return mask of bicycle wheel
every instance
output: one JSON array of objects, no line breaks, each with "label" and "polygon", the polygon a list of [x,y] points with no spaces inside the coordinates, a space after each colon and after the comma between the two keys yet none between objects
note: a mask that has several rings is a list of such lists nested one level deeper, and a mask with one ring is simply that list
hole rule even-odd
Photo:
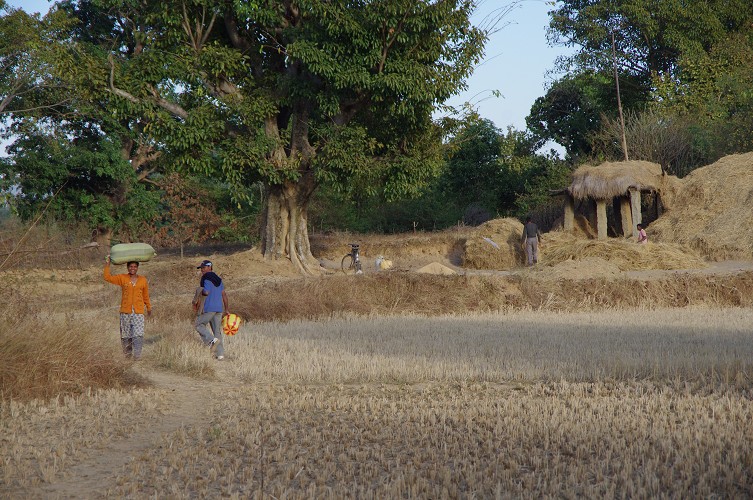
[{"label": "bicycle wheel", "polygon": [[341,262],[341,268],[343,273],[348,274],[355,274],[355,268],[352,255],[347,253],[343,258]]}]

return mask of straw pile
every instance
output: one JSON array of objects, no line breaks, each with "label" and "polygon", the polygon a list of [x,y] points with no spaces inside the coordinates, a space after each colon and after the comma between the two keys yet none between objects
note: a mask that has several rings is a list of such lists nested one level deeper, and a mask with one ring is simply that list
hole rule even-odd
[{"label": "straw pile", "polygon": [[524,255],[521,243],[523,226],[518,220],[510,218],[490,220],[478,227],[474,234],[467,238],[464,246],[463,267],[474,269],[484,269],[507,270],[524,265]]},{"label": "straw pile", "polygon": [[725,156],[712,165],[695,170],[683,180],[681,190],[678,194],[672,207],[649,227],[649,237],[655,241],[674,242],[686,244],[711,260],[740,259],[753,259],[753,153]]},{"label": "straw pile", "polygon": [[[650,243],[643,245],[637,244],[631,240],[619,239],[596,240],[579,238],[566,232],[555,231],[544,234],[540,262],[546,266],[555,266],[563,262],[597,258],[622,271],[633,270],[650,270],[661,269],[668,270],[702,268],[706,267],[705,261],[691,249],[678,244],[662,243]],[[598,265],[598,261],[591,261],[593,265]]]},{"label": "straw pile", "polygon": [[422,267],[416,271],[418,273],[440,275],[454,275],[458,273],[450,268],[440,263],[436,262],[433,262]]},{"label": "straw pile", "polygon": [[[674,243],[650,243],[642,246],[628,239],[616,239],[598,240],[563,231],[554,231],[543,234],[540,251],[539,268],[558,266],[558,270],[563,273],[568,269],[584,276],[603,276],[614,275],[616,270],[669,270],[702,268],[706,267],[704,260],[693,250],[687,246]],[[492,220],[478,227],[477,232],[466,240],[463,267],[474,269],[510,270],[524,266],[524,251],[521,244],[523,226],[518,220],[506,218]]]},{"label": "straw pile", "polygon": [[589,221],[584,216],[580,215],[575,215],[574,220],[574,225],[573,229],[574,233],[583,237],[591,239],[596,239],[598,235],[597,231],[593,229]]}]

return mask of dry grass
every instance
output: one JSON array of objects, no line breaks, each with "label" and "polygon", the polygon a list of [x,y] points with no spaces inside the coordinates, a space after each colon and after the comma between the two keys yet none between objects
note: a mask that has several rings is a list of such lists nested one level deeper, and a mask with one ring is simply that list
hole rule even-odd
[{"label": "dry grass", "polygon": [[649,227],[649,232],[661,241],[670,241],[687,245],[695,249],[710,260],[737,259],[750,259],[753,255],[753,153],[726,156],[714,164],[695,170],[682,181],[682,187],[671,209]]},{"label": "dry grass", "polygon": [[464,247],[463,266],[472,269],[490,269],[507,270],[523,266],[525,255],[521,245],[523,225],[515,219],[506,218],[493,220],[482,224],[466,242]]},{"label": "dry grass", "polygon": [[[552,231],[543,236],[539,262],[544,266],[556,266],[564,262],[590,259],[592,275],[613,275],[610,268],[615,267],[622,271],[658,269],[670,270],[679,269],[699,269],[707,266],[702,257],[688,246],[675,243],[651,243],[647,245],[639,245],[630,240],[612,238],[601,241],[587,236],[589,229],[587,223],[579,220],[577,234],[560,231]],[[521,243],[523,225],[515,219],[496,219],[482,225],[466,238],[462,255],[462,265],[468,269],[513,270],[524,265],[525,256]]]},{"label": "dry grass", "polygon": [[462,252],[462,246],[466,238],[473,235],[476,229],[472,227],[460,226],[460,227],[430,233],[422,232],[387,235],[379,235],[340,233],[312,234],[310,239],[312,252],[315,256],[334,261],[339,264],[341,258],[350,250],[349,243],[361,243],[361,255],[365,260],[373,259],[380,255],[390,259],[419,258],[442,258]]},{"label": "dry grass", "polygon": [[102,341],[102,335],[95,324],[76,321],[73,316],[52,308],[41,310],[29,309],[26,304],[12,301],[0,304],[0,352],[4,361],[0,366],[0,395],[2,399],[30,400],[36,398],[48,398],[63,394],[79,394],[93,388],[131,387],[143,382],[130,371],[130,365],[112,345]]},{"label": "dry grass", "polygon": [[226,403],[217,405],[224,414],[239,416],[174,433],[144,455],[118,478],[118,484],[107,490],[108,495],[263,498],[461,498],[662,497],[749,497],[753,456],[745,439],[740,439],[741,424],[752,417],[749,403],[737,397],[666,394],[666,390],[642,384],[605,387],[564,382],[517,390],[479,385],[413,387],[285,386],[254,391],[231,390]]},{"label": "dry grass", "polygon": [[[477,314],[429,318],[412,315],[339,318],[321,322],[299,321],[251,324],[225,341],[238,360],[230,366],[234,379],[257,383],[326,383],[330,384],[405,383],[412,384],[429,382],[460,383],[556,382],[562,380],[593,383],[651,381],[657,384],[669,384],[681,380],[686,388],[721,386],[753,391],[753,340],[749,334],[749,325],[753,318],[753,309],[696,307],[683,309],[638,309],[552,315],[541,311],[521,311],[498,314]],[[706,328],[706,323],[715,324],[714,332]]]},{"label": "dry grass", "polygon": [[105,447],[137,432],[148,422],[157,420],[164,413],[167,403],[164,395],[156,391],[141,388],[132,390],[86,391],[78,396],[60,396],[44,401],[37,399],[24,403],[14,400],[0,402],[0,496],[4,498],[40,498],[39,494],[29,493],[35,488],[58,479],[70,471],[71,467]]},{"label": "dry grass", "polygon": [[597,166],[583,165],[574,172],[572,182],[568,190],[575,199],[579,200],[588,199],[605,199],[609,200],[626,194],[631,189],[659,191],[663,197],[667,194],[671,196],[677,188],[680,180],[674,177],[662,175],[661,165],[646,161],[623,161],[619,162],[606,162]]},{"label": "dry grass", "polygon": [[591,258],[599,258],[614,265],[622,271],[661,269],[666,270],[689,269],[699,269],[707,266],[703,259],[694,251],[687,247],[671,243],[650,243],[643,245],[638,244],[631,240],[621,239],[608,239],[604,240],[584,239],[562,231],[554,231],[546,234],[541,255],[541,264],[553,266],[563,262]]},{"label": "dry grass", "polygon": [[[749,336],[752,308],[711,309],[701,308],[613,311],[553,315],[537,311],[433,318],[419,317],[345,318],[322,322],[257,323],[244,325],[238,335],[226,340],[229,357],[212,389],[197,387],[194,407],[179,404],[181,413],[193,408],[188,425],[178,426],[143,448],[131,462],[112,473],[117,477],[94,488],[100,496],[130,496],[282,498],[341,497],[527,497],[596,496],[749,497],[753,483],[753,453],[749,423],[753,417],[753,339]],[[114,392],[42,403],[1,405],[0,431],[12,441],[2,452],[3,494],[41,496],[95,448],[122,436],[140,435],[137,419],[148,418],[155,425],[171,403],[162,392]],[[205,352],[188,352],[199,361]]]},{"label": "dry grass", "polygon": [[583,311],[607,308],[636,308],[681,307],[704,304],[716,307],[753,306],[753,272],[743,272],[728,276],[710,276],[698,274],[678,273],[652,279],[627,278],[624,274],[614,277],[590,277],[590,270],[581,278],[571,276],[565,277],[555,268],[525,271],[507,276],[499,275],[460,275],[440,276],[428,274],[392,272],[350,277],[338,274],[316,278],[302,278],[260,284],[232,293],[232,311],[249,321],[282,321],[298,319],[327,319],[350,315],[382,315],[415,314],[436,315],[518,310]]}]

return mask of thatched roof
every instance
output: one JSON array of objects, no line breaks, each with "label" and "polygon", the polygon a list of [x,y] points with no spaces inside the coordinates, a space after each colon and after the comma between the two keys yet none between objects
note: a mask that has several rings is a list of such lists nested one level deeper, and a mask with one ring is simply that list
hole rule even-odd
[{"label": "thatched roof", "polygon": [[610,199],[624,195],[631,189],[642,191],[658,191],[662,183],[662,173],[660,165],[645,161],[628,161],[626,162],[606,162],[597,166],[584,165],[578,168],[573,174],[573,180],[567,190],[573,198],[580,200],[588,198],[595,199]]}]

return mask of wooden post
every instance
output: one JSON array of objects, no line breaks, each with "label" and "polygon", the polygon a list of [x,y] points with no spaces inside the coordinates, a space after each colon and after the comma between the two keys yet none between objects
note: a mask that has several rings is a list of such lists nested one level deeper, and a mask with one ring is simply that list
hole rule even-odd
[{"label": "wooden post", "polygon": [[597,233],[599,241],[607,238],[607,219],[606,200],[596,200],[596,204],[597,208],[596,212],[597,224]]},{"label": "wooden post", "polygon": [[567,232],[571,232],[574,228],[574,201],[572,195],[566,194],[564,209],[564,230]]},{"label": "wooden post", "polygon": [[633,233],[632,213],[632,209],[630,199],[628,196],[620,196],[620,210],[623,236],[626,238],[630,237]]},{"label": "wooden post", "polygon": [[637,230],[636,225],[642,223],[641,204],[641,193],[637,190],[633,188],[629,189],[631,209],[632,219],[632,234],[635,239],[639,235]]}]

